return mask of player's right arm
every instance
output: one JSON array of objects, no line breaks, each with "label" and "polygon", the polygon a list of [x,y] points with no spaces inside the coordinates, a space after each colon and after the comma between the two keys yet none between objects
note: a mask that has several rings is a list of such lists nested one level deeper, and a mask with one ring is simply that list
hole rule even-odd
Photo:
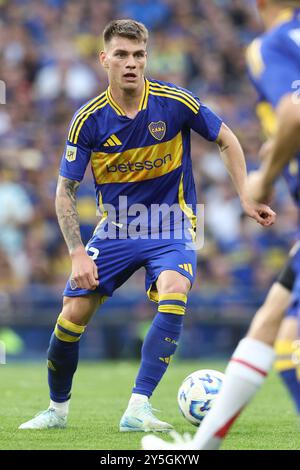
[{"label": "player's right arm", "polygon": [[296,155],[300,150],[300,103],[295,102],[295,97],[291,94],[286,94],[280,101],[276,109],[277,125],[277,131],[269,145],[264,147],[263,161],[259,170],[250,176],[249,182],[251,186],[251,192],[255,200],[262,202],[267,200],[271,194],[275,181],[280,175],[285,167]]},{"label": "player's right arm", "polygon": [[274,184],[286,165],[293,159],[300,150],[300,107],[299,98],[293,93],[293,84],[299,77],[299,71],[300,51],[298,42],[293,40],[291,35],[284,33],[274,41],[269,39],[265,40],[256,39],[249,47],[246,55],[249,73],[252,81],[262,99],[271,105],[275,113],[276,131],[268,144],[263,146],[260,153],[263,160],[259,170],[250,174],[249,183],[249,188],[253,197],[260,202],[267,201],[271,195]]},{"label": "player's right arm", "polygon": [[79,182],[60,176],[58,180],[55,204],[58,221],[63,235],[69,251],[72,262],[72,272],[71,277],[75,282],[78,288],[94,290],[99,285],[97,267],[93,260],[88,255],[82,242],[80,231],[80,226],[79,217],[76,206],[76,193],[80,184]]},{"label": "player's right arm", "polygon": [[80,231],[80,225],[78,212],[76,206],[76,194],[90,159],[93,135],[93,127],[94,123],[92,119],[83,119],[87,116],[80,110],[72,122],[60,168],[60,175],[58,179],[55,204],[58,221],[63,235],[68,248],[72,263],[72,271],[71,278],[78,288],[93,290],[99,285],[97,267],[93,260],[89,257],[82,242]]}]

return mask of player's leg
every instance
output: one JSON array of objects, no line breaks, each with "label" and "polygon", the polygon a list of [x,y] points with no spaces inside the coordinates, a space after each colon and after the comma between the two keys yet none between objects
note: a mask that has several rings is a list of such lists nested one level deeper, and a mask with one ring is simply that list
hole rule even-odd
[{"label": "player's leg", "polygon": [[64,297],[62,311],[57,320],[54,331],[51,337],[48,352],[48,382],[50,390],[50,404],[48,409],[41,413],[31,420],[21,425],[18,429],[31,429],[62,428],[66,426],[73,377],[77,368],[79,349],[79,342],[85,328],[101,301],[101,296],[97,293],[76,297]]},{"label": "player's leg", "polygon": [[67,415],[68,411],[73,376],[77,368],[79,352],[79,347],[80,339],[89,321],[99,305],[102,297],[97,293],[84,296],[74,297],[64,297],[63,302],[63,309],[57,320],[55,328],[50,340],[48,351],[48,380],[50,391],[50,407],[56,410],[58,414]]},{"label": "player's leg", "polygon": [[273,364],[274,356],[273,345],[285,311],[291,301],[291,292],[277,282],[271,288],[264,304],[257,312],[252,322],[247,336],[241,340],[234,352],[225,373],[225,378],[219,395],[210,411],[203,421],[193,440],[193,449],[218,449],[223,439],[242,410],[261,386]]},{"label": "player's leg", "polygon": [[175,444],[171,448],[169,443],[165,443],[150,435],[142,443],[144,449],[166,449],[170,448],[179,449],[217,449],[225,436],[243,408],[255,394],[264,381],[273,363],[274,356],[273,347],[284,313],[291,300],[291,290],[283,285],[282,277],[279,277],[280,282],[276,282],[271,288],[263,305],[257,312],[251,324],[248,334],[239,344],[233,354],[230,362],[226,370],[225,378],[219,395],[215,401],[214,406],[204,419],[199,429],[191,442]]},{"label": "player's leg", "polygon": [[150,397],[164,374],[176,350],[182,328],[187,299],[187,295],[191,286],[189,279],[176,271],[166,270],[159,275],[156,283],[158,296],[158,311],[145,338],[142,349],[142,360],[140,369],[135,382],[134,393]]},{"label": "player's leg", "polygon": [[295,358],[298,349],[299,351],[299,320],[298,316],[299,310],[298,298],[290,308],[280,327],[280,329],[275,344],[275,351],[276,355],[275,364],[275,368],[288,390],[294,402],[297,413],[300,415],[300,388],[299,365]]},{"label": "player's leg", "polygon": [[148,407],[148,401],[167,369],[171,359],[176,350],[182,328],[188,293],[193,282],[196,269],[196,257],[195,252],[185,251],[184,246],[178,244],[170,249],[170,244],[163,243],[160,247],[159,253],[160,257],[153,258],[147,267],[146,288],[150,299],[158,302],[158,311],[144,340],[141,355],[141,364],[136,379],[129,405],[122,418],[120,424],[120,431],[141,430],[169,431],[172,427],[164,422],[159,422],[151,413],[151,422],[148,422],[148,426],[140,426],[131,418],[138,417],[137,410],[144,404]]},{"label": "player's leg", "polygon": [[[176,350],[179,338],[182,328],[183,319],[186,304],[187,294],[190,289],[190,281],[179,273],[169,270],[161,273],[156,282],[159,301],[158,306],[158,311],[144,340],[141,353],[141,365],[135,383],[128,407],[123,416],[120,423],[120,429],[122,432],[135,431],[157,431],[166,432],[171,430],[172,426],[165,422],[158,420],[153,414],[148,400],[166,371],[172,357]],[[137,420],[142,420],[142,426]],[[144,416],[146,411],[148,416]]]}]

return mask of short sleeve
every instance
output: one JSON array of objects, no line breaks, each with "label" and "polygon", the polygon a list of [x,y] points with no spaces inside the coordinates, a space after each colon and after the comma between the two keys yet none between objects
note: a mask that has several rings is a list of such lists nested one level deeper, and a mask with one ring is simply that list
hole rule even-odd
[{"label": "short sleeve", "polygon": [[222,119],[216,114],[208,107],[204,104],[201,103],[197,114],[193,113],[190,113],[189,120],[189,127],[199,134],[204,138],[209,141],[214,141],[217,139],[222,123]]},{"label": "short sleeve", "polygon": [[60,175],[67,178],[78,181],[82,180],[84,176],[86,168],[90,160],[91,152],[93,147],[93,143],[95,132],[95,122],[92,116],[89,116],[87,120],[83,119],[78,112],[71,122],[67,139],[63,155],[61,160],[60,171]]}]

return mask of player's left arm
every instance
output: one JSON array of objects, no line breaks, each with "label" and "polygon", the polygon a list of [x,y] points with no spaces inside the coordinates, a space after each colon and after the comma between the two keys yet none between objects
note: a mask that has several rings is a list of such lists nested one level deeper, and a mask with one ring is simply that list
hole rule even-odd
[{"label": "player's left arm", "polygon": [[240,199],[241,204],[246,214],[250,217],[255,219],[259,223],[264,226],[270,226],[275,222],[276,214],[267,205],[258,203],[252,200],[248,193],[247,174],[246,165],[243,151],[237,138],[233,132],[222,122],[219,133],[216,139],[216,143],[218,144],[221,157],[231,178],[237,193]]},{"label": "player's left arm", "polygon": [[267,205],[257,203],[249,197],[246,164],[242,148],[237,138],[234,134],[212,110],[199,101],[198,97],[192,97],[199,102],[199,108],[197,113],[189,111],[188,120],[187,122],[189,126],[207,140],[212,141],[217,143],[219,147],[221,156],[227,170],[230,175],[241,202],[242,207],[247,215],[253,218],[259,223],[264,226],[269,226],[274,223],[276,215]]}]

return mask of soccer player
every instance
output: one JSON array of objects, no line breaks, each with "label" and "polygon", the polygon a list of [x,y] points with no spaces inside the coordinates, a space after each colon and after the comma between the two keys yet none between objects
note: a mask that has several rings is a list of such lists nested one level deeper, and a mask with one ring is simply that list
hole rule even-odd
[{"label": "soccer player", "polygon": [[[295,82],[300,76],[300,7],[300,1],[268,0],[257,0],[257,4],[267,31],[252,43],[248,49],[247,58],[251,78],[259,94],[258,113],[261,117],[265,129],[272,133],[272,140],[268,140],[261,150],[264,156],[260,169],[249,176],[249,189],[252,196],[259,201],[268,200],[271,196],[274,183],[282,172],[285,176],[295,202],[299,207],[300,173],[300,106],[299,99],[295,94]],[[293,299],[280,338],[277,342],[277,367],[287,384],[296,404],[298,413],[300,413],[300,388],[296,368],[299,364],[299,350],[294,350],[294,357],[298,360],[298,364],[293,363],[292,358],[293,351],[291,341],[294,334],[296,318],[299,313],[300,279],[300,254],[299,243],[290,252],[289,262],[270,291],[264,304],[255,315],[247,335],[238,345],[227,368],[224,382],[220,394],[192,440],[175,436],[176,444],[169,444],[152,436],[148,436],[143,443],[144,448],[159,449],[167,448],[182,449],[217,449],[241,411],[255,394],[264,381],[273,363],[274,357],[273,347],[285,310]]]},{"label": "soccer player", "polygon": [[[132,20],[117,20],[108,24],[104,31],[104,50],[100,54],[100,60],[108,75],[109,88],[79,109],[72,120],[61,165],[57,189],[56,208],[59,223],[71,256],[72,272],[64,292],[63,306],[50,341],[48,352],[48,379],[50,391],[50,407],[19,427],[23,429],[62,428],[66,426],[73,375],[77,369],[79,340],[97,307],[142,266],[146,268],[146,290],[150,299],[158,303],[158,311],[144,341],[141,362],[128,406],[120,422],[120,431],[169,431],[173,426],[156,418],[148,400],[165,372],[177,346],[183,323],[188,294],[193,283],[196,269],[196,250],[186,248],[194,236],[196,198],[190,154],[190,130],[193,129],[208,140],[217,142],[223,159],[240,199],[244,212],[264,226],[272,225],[276,214],[266,205],[254,202],[248,197],[246,168],[242,150],[236,137],[222,121],[190,92],[171,84],[146,79],[144,75],[147,55],[146,49],[148,33],[144,25]],[[94,177],[97,203],[103,216],[86,248],[82,244],[76,207],[76,192],[90,161]],[[169,208],[167,215],[175,208],[167,231],[164,222],[168,217],[152,222],[152,209],[163,204]],[[180,223],[184,217],[188,229],[180,231]],[[134,215],[145,210],[142,217]]]}]

